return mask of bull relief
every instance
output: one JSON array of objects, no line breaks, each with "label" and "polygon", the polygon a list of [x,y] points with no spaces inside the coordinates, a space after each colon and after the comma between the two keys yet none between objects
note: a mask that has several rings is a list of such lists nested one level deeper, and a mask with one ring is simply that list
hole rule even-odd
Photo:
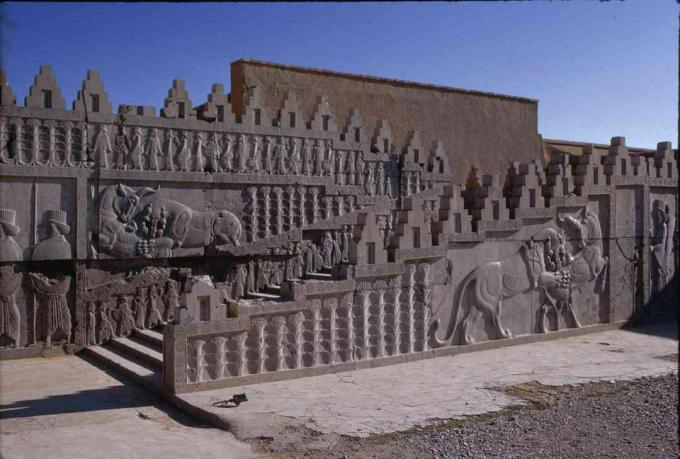
[{"label": "bull relief", "polygon": [[158,194],[159,190],[146,187],[137,190],[122,184],[108,186],[101,194],[100,203],[100,219],[99,246],[102,251],[114,257],[126,258],[130,257],[161,258],[173,257],[173,250],[184,248],[201,248],[228,245],[237,247],[240,243],[242,229],[241,224],[235,214],[225,210],[203,212],[194,210],[186,205],[171,199],[164,198]]},{"label": "bull relief", "polygon": [[565,233],[551,228],[545,228],[524,243],[519,252],[506,259],[488,262],[479,266],[463,279],[454,300],[450,323],[443,340],[436,335],[441,323],[438,319],[433,322],[434,340],[439,346],[450,345],[457,328],[461,328],[463,344],[473,344],[474,340],[470,333],[471,321],[476,310],[495,329],[498,339],[513,338],[512,332],[502,324],[501,317],[503,300],[538,290],[542,298],[538,323],[539,332],[549,332],[545,318],[551,313],[562,313],[569,316],[574,327],[582,327],[572,305],[572,291],[595,280],[594,292],[603,293],[608,258],[603,256],[602,235],[599,218],[586,207],[574,214],[559,215],[558,219]]}]

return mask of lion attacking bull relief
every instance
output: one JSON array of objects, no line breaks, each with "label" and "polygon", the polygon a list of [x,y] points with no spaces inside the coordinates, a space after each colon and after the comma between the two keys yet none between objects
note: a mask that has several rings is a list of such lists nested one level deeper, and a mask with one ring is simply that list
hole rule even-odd
[{"label": "lion attacking bull relief", "polygon": [[565,237],[553,228],[544,229],[527,241],[517,253],[506,259],[488,262],[477,267],[463,279],[452,303],[453,310],[445,338],[441,339],[437,335],[441,324],[438,319],[433,322],[433,342],[439,346],[450,345],[459,324],[462,330],[463,344],[470,344],[474,342],[469,330],[473,313],[477,310],[495,328],[498,339],[512,337],[512,333],[501,323],[502,301],[524,293],[538,290],[542,293],[543,303],[539,312],[539,332],[547,332],[546,317],[551,310],[559,310],[569,314],[575,327],[581,326],[572,306],[572,290],[595,280],[595,293],[603,292],[608,257],[603,257],[601,227],[596,215],[585,208],[575,214],[559,215],[558,219],[574,249],[570,253],[565,242]]},{"label": "lion attacking bull relief", "polygon": [[242,226],[236,215],[226,210],[203,212],[194,210],[182,203],[157,195],[159,189],[146,188],[134,189],[123,184],[108,186],[102,193],[100,199],[100,227],[98,240],[100,249],[111,256],[127,258],[132,257],[161,258],[171,257],[174,249],[185,248],[201,248],[229,244],[235,246],[239,246],[242,230]]}]

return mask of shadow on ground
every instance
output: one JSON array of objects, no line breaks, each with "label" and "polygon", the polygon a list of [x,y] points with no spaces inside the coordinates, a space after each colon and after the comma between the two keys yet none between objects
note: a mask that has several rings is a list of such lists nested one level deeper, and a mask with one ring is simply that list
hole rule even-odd
[{"label": "shadow on ground", "polygon": [[140,387],[135,383],[96,361],[84,355],[75,356],[102,371],[122,384],[92,389],[83,390],[67,394],[61,394],[3,404],[0,404],[0,420],[62,414],[81,413],[132,408],[153,407],[164,413],[174,421],[187,427],[202,428],[213,428],[184,413],[166,402],[156,395]]}]

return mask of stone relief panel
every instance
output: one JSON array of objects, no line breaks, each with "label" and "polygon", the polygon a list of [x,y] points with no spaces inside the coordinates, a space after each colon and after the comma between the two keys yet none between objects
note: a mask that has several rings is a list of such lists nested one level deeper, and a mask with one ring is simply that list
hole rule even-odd
[{"label": "stone relief panel", "polygon": [[178,201],[163,197],[163,193],[148,187],[134,189],[122,184],[108,186],[100,193],[99,204],[99,214],[100,224],[98,238],[100,251],[114,257],[126,257],[167,258],[172,256],[174,250],[220,246],[236,246],[240,244],[243,230],[240,221],[236,215],[227,210],[209,211],[198,211]]},{"label": "stone relief panel", "polygon": [[677,276],[677,258],[678,230],[676,219],[677,215],[677,196],[654,192],[650,197],[651,210],[650,215],[650,231],[649,246],[650,250],[649,259],[650,292],[649,313],[653,314],[675,305],[677,300],[677,292],[670,288]]},{"label": "stone relief panel", "polygon": [[153,329],[162,326],[175,318],[180,307],[181,277],[175,269],[148,267],[126,272],[111,279],[111,275],[105,276],[106,282],[97,281],[95,278],[89,279],[90,285],[85,288],[83,299],[86,306],[86,346],[101,345],[116,337],[124,337],[129,335],[135,330]]},{"label": "stone relief panel", "polygon": [[[463,345],[475,342],[471,328],[477,316],[481,318],[484,326],[493,330],[490,339],[505,339],[513,337],[513,331],[504,325],[503,305],[535,304],[535,300],[526,301],[534,292],[538,292],[540,307],[536,310],[535,332],[550,332],[550,315],[563,314],[569,327],[582,327],[574,300],[573,290],[592,284],[592,293],[599,296],[604,290],[608,258],[603,255],[603,242],[601,226],[598,217],[586,207],[574,213],[559,214],[558,219],[561,226],[557,229],[548,227],[540,230],[527,239],[516,252],[505,258],[497,259],[478,265],[459,282],[453,283],[456,293],[447,297],[451,299],[450,311],[445,309],[443,316],[448,317],[448,325],[442,326],[445,321],[439,317],[433,322],[437,346],[449,345],[458,335]],[[533,323],[533,309],[524,307],[517,311],[506,313],[527,323]],[[525,296],[525,302],[510,301],[521,295]],[[526,324],[521,331],[527,332]]]}]

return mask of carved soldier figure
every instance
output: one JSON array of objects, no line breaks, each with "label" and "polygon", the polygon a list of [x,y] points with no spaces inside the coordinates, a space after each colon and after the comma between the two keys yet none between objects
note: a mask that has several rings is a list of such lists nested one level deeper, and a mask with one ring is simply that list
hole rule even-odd
[{"label": "carved soldier figure", "polygon": [[264,172],[270,174],[272,173],[272,137],[267,136],[265,140],[264,157]]},{"label": "carved soldier figure", "polygon": [[205,168],[205,157],[203,151],[203,136],[200,132],[195,134],[195,138],[194,142],[195,146],[195,163],[194,172],[204,172]]},{"label": "carved soldier figure", "polygon": [[305,138],[303,141],[302,154],[301,152],[302,171],[303,176],[309,176],[311,173],[311,148],[309,139]]},{"label": "carved soldier figure", "polygon": [[253,153],[251,158],[249,161],[249,167],[252,172],[259,173],[260,169],[261,159],[261,143],[260,145],[261,140],[259,136],[254,136],[252,140],[253,148]]},{"label": "carved soldier figure", "polygon": [[233,138],[230,134],[225,136],[224,146],[223,167],[226,172],[233,172],[234,147],[233,142]]},{"label": "carved soldier figure", "polygon": [[286,175],[285,156],[285,148],[283,142],[284,142],[283,137],[280,137],[279,140],[274,149],[274,154],[275,168],[276,174],[281,175]]},{"label": "carved soldier figure", "polygon": [[235,292],[234,294],[235,298],[243,298],[245,295],[245,289],[247,277],[246,269],[243,265],[239,265],[236,270],[235,287]]},{"label": "carved soldier figure", "polygon": [[130,158],[132,162],[133,166],[136,170],[144,170],[143,157],[142,137],[141,133],[141,129],[138,127],[133,130],[133,134],[130,143]]},{"label": "carved soldier figure", "polygon": [[[327,146],[324,163],[324,174],[334,180],[335,172],[335,164],[333,152],[331,148]],[[330,139],[328,142],[331,143]]]},{"label": "carved soldier figure", "polygon": [[322,164],[323,160],[321,150],[320,144],[321,140],[315,140],[314,145],[312,151],[312,158],[314,169],[313,171],[314,175],[318,176],[322,175]]},{"label": "carved soldier figure", "polygon": [[267,286],[268,282],[268,270],[267,261],[258,260],[257,265],[257,270],[256,289],[261,292]]},{"label": "carved soldier figure", "polygon": [[99,315],[99,323],[98,344],[103,344],[107,342],[114,337],[114,333],[113,326],[109,317],[107,303],[104,301],[100,302]]},{"label": "carved soldier figure", "polygon": [[130,334],[135,327],[135,322],[131,308],[130,303],[130,297],[127,295],[122,295],[118,297],[118,336],[126,336]]},{"label": "carved soldier figure", "polygon": [[377,167],[377,171],[376,173],[377,177],[376,195],[382,195],[384,188],[385,171],[384,170],[383,164],[382,162],[378,162]]},{"label": "carved soldier figure", "polygon": [[158,308],[158,302],[160,301],[160,297],[159,286],[155,284],[151,284],[149,288],[149,305],[148,324],[148,328],[154,328],[162,321],[160,312]]},{"label": "carved soldier figure", "polygon": [[247,280],[247,286],[246,290],[248,294],[249,293],[255,292],[255,264],[253,260],[248,261]]},{"label": "carved soldier figure", "polygon": [[183,132],[179,132],[179,146],[178,151],[177,158],[179,165],[180,171],[187,172],[191,170],[191,152],[188,145],[188,140],[187,135]]},{"label": "carved soldier figure", "polygon": [[174,132],[171,130],[167,130],[165,136],[166,147],[165,160],[165,170],[170,171],[175,171],[175,163],[176,147],[174,137]]},{"label": "carved soldier figure", "polygon": [[239,144],[238,148],[236,161],[238,165],[237,171],[242,173],[246,171],[246,161],[248,152],[247,139],[246,135],[241,134],[239,138]]},{"label": "carved soldier figure", "polygon": [[145,329],[146,309],[146,305],[145,292],[143,288],[139,287],[135,296],[133,304],[134,308],[135,320],[135,327],[138,329]]},{"label": "carved soldier figure", "polygon": [[335,164],[333,160],[334,156],[333,151],[333,146],[332,141],[330,138],[326,143],[326,147],[325,158],[328,169],[329,174],[328,175],[332,177],[334,174],[334,164]]},{"label": "carved soldier figure", "polygon": [[322,243],[323,245],[323,253],[324,267],[331,268],[333,263],[333,257],[332,259],[333,251],[334,246],[332,237],[330,232],[326,232]]},{"label": "carved soldier figure", "polygon": [[103,124],[98,126],[99,127],[95,141],[94,149],[99,159],[100,167],[104,169],[109,169],[109,156],[112,150],[108,133],[108,129],[107,125]]},{"label": "carved soldier figure", "polygon": [[175,281],[170,281],[167,283],[166,298],[166,306],[164,319],[167,323],[174,318],[177,310],[180,306],[179,301],[179,295]]},{"label": "carved soldier figure", "polygon": [[355,173],[355,185],[359,186],[363,186],[364,182],[363,180],[364,176],[365,163],[362,158],[363,157],[359,157],[356,164]]},{"label": "carved soldier figure", "polygon": [[344,185],[344,180],[343,173],[344,175],[343,159],[342,154],[339,150],[336,154],[335,165],[336,176],[335,180],[336,184],[340,185]]},{"label": "carved soldier figure", "polygon": [[[15,300],[15,295],[21,284],[22,275],[16,272],[13,264],[0,265],[0,339],[5,338],[10,340],[12,346],[17,347],[20,345],[20,313]],[[2,225],[0,225],[0,244],[2,244]]]},{"label": "carved soldier figure", "polygon": [[69,308],[66,299],[66,295],[69,290],[71,277],[65,276],[60,279],[50,279],[38,273],[29,273],[33,287],[42,300],[42,311],[45,323],[45,344],[50,347],[53,336],[60,331],[67,343],[70,339],[71,331],[71,317]]},{"label": "carved soldier figure", "polygon": [[345,164],[345,172],[347,179],[347,185],[356,185],[355,178],[355,171],[356,167],[355,162],[355,156],[353,151],[349,151],[347,155],[347,160]]},{"label": "carved soldier figure", "polygon": [[[21,284],[22,274],[15,272],[14,264],[2,264],[0,268],[0,340],[4,337],[10,340],[12,345],[17,348],[20,344],[20,313],[15,300],[15,294]],[[23,259],[21,249],[13,238],[20,233],[20,229],[15,223],[16,211],[12,209],[0,209],[0,261],[19,261]]]},{"label": "carved soldier figure", "polygon": [[208,161],[207,166],[207,171],[212,173],[221,172],[222,169],[220,165],[220,148],[219,143],[217,139],[217,134],[214,132],[210,134],[210,135],[207,147],[207,157]]},{"label": "carved soldier figure", "polygon": [[338,264],[341,262],[342,256],[342,251],[340,245],[340,232],[336,231],[334,235],[333,242],[333,248],[332,261],[333,265]]},{"label": "carved soldier figure", "polygon": [[65,236],[70,233],[70,228],[67,224],[67,212],[56,209],[46,211],[45,217],[48,227],[48,237],[40,242],[34,249],[32,255],[32,260],[45,260],[72,259],[72,254],[71,247]]},{"label": "carved soldier figure", "polygon": [[149,163],[149,169],[155,171],[160,171],[159,161],[159,157],[161,153],[160,140],[159,142],[157,130],[158,129],[152,128],[149,133],[147,144],[147,155]]},{"label": "carved soldier figure", "polygon": [[365,193],[368,195],[374,195],[373,176],[373,171],[371,163],[365,163],[364,170],[364,181]]},{"label": "carved soldier figure", "polygon": [[97,345],[96,326],[96,312],[95,310],[96,302],[92,301],[87,303],[87,330],[86,337],[88,345]]},{"label": "carved soldier figure", "polygon": [[127,138],[122,127],[120,127],[118,132],[114,140],[113,154],[115,167],[118,169],[127,169],[126,161],[126,157],[129,149],[129,143]]},{"label": "carved soldier figure", "polygon": [[299,245],[296,245],[295,252],[295,257],[296,261],[294,274],[297,279],[303,278],[304,274],[304,256],[302,251]]},{"label": "carved soldier figure", "polygon": [[13,209],[0,209],[0,261],[20,261],[23,259],[22,250],[16,242],[14,237],[20,234],[20,228],[15,224],[16,220],[16,211]]},{"label": "carved soldier figure", "polygon": [[342,233],[341,244],[341,261],[346,264],[349,260],[349,247],[350,239],[351,227],[347,226]]},{"label": "carved soldier figure", "polygon": [[289,160],[290,168],[290,172],[295,175],[299,174],[300,170],[300,153],[297,147],[297,145],[294,139],[289,139],[289,147],[290,155],[289,153],[290,162]]}]

